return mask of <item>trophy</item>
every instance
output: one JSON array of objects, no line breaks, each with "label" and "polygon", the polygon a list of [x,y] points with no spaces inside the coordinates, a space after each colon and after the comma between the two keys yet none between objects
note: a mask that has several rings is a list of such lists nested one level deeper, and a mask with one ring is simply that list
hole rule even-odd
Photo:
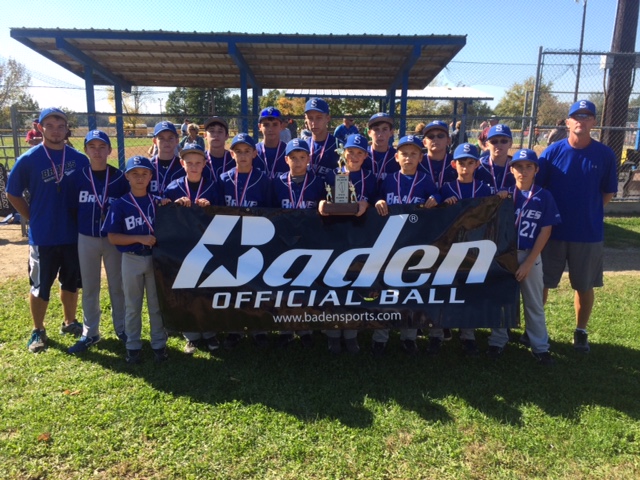
[{"label": "trophy", "polygon": [[349,174],[344,172],[346,163],[343,154],[343,149],[338,149],[340,156],[338,163],[340,172],[336,174],[333,187],[325,183],[325,189],[327,193],[326,198],[326,203],[324,207],[324,213],[331,215],[356,215],[358,211],[357,197],[354,186],[349,180]]}]

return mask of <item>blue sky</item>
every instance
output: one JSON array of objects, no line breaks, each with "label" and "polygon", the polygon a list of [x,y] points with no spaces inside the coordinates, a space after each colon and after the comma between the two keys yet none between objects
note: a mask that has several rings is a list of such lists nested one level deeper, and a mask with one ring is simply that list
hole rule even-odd
[{"label": "blue sky", "polygon": [[[10,27],[44,28],[113,29],[259,33],[423,35],[438,34],[467,35],[467,44],[455,58],[453,62],[478,62],[492,64],[525,64],[519,68],[496,67],[496,78],[483,84],[468,84],[498,96],[511,84],[524,80],[522,72],[534,74],[540,46],[552,50],[578,49],[584,3],[573,0],[503,0],[498,2],[459,0],[437,1],[428,0],[396,1],[323,0],[315,3],[285,0],[262,2],[247,0],[241,2],[204,0],[199,2],[159,1],[124,2],[120,0],[100,1],[61,0],[53,3],[25,4],[18,2],[5,2],[0,19],[0,57],[13,57],[25,64],[32,75],[34,86],[30,93],[43,106],[53,104],[84,111],[86,107],[83,90],[45,88],[53,83],[58,86],[83,86],[82,80],[9,37]],[[610,49],[617,5],[616,0],[588,0],[584,51],[606,51]],[[98,110],[108,110],[104,95],[98,92],[96,96]],[[482,64],[465,68],[487,68]]]}]

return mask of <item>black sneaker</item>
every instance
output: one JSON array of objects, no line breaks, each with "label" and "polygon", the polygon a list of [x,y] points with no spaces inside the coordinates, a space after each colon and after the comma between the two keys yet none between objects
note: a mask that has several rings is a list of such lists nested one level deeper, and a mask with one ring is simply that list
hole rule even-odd
[{"label": "black sneaker", "polygon": [[34,329],[31,334],[30,338],[28,342],[28,348],[30,352],[35,353],[41,352],[47,348],[47,337],[45,329],[40,330]]},{"label": "black sneaker", "polygon": [[123,331],[124,332],[116,333],[116,334],[118,338],[123,345],[126,345],[128,338],[125,332]]},{"label": "black sneaker", "polygon": [[266,333],[260,333],[253,336],[253,342],[256,347],[260,349],[267,349],[269,346],[269,342],[268,337]]},{"label": "black sneaker", "polygon": [[475,340],[467,339],[469,340],[462,340],[462,346],[464,355],[468,357],[476,357],[479,355],[479,351]]},{"label": "black sneaker", "polygon": [[98,335],[91,337],[82,336],[75,344],[67,349],[67,353],[72,354],[76,354],[84,352],[88,350],[91,346],[97,344],[101,339],[101,337],[98,333]]},{"label": "black sneaker", "polygon": [[338,355],[342,352],[342,349],[341,338],[334,338],[330,337],[329,339],[328,337],[328,349],[331,354]]},{"label": "black sneaker", "polygon": [[418,352],[418,348],[415,340],[408,339],[404,339],[401,343],[402,348],[405,352],[408,355],[413,356],[417,354]]},{"label": "black sneaker", "polygon": [[426,351],[427,355],[432,356],[438,356],[440,352],[442,344],[442,339],[438,337],[430,337],[429,340],[429,344]]},{"label": "black sneaker", "polygon": [[198,350],[199,346],[199,340],[195,340],[193,341],[187,341],[184,348],[184,353],[188,355],[192,355]]},{"label": "black sneaker", "polygon": [[378,358],[383,356],[385,352],[386,348],[386,342],[380,342],[374,341],[372,345],[372,352],[373,356]]},{"label": "black sneaker", "polygon": [[537,360],[538,364],[545,366],[551,366],[555,365],[555,361],[549,351],[545,351],[547,352],[536,353],[532,352],[533,357]]},{"label": "black sneaker", "polygon": [[126,358],[126,362],[130,364],[138,364],[142,363],[142,358],[141,351],[140,349],[130,350],[128,348]]},{"label": "black sneaker", "polygon": [[234,333],[229,333],[231,334],[228,334],[224,341],[224,348],[228,350],[232,350],[236,348],[240,342],[242,338],[242,335]]},{"label": "black sneaker", "polygon": [[590,349],[587,332],[580,330],[575,329],[574,334],[574,347],[575,351],[583,353],[589,353]]},{"label": "black sneaker", "polygon": [[162,347],[157,349],[153,349],[154,357],[155,362],[160,363],[167,361],[169,357],[166,347]]},{"label": "black sneaker", "polygon": [[360,348],[358,343],[357,338],[348,338],[350,339],[345,339],[345,346],[348,353],[354,355],[359,353],[360,352]]},{"label": "black sneaker", "polygon": [[441,340],[448,341],[452,340],[453,336],[452,334],[452,330],[448,328],[444,328],[446,329],[443,329],[443,339]]},{"label": "black sneaker", "polygon": [[278,337],[277,343],[278,347],[279,348],[283,349],[288,347],[289,345],[293,340],[293,334],[287,333],[285,334],[280,334]]},{"label": "black sneaker", "polygon": [[82,335],[83,327],[82,323],[75,320],[73,322],[67,325],[63,320],[60,330],[60,335],[70,334],[76,337],[80,337]]},{"label": "black sneaker", "polygon": [[502,356],[504,352],[505,348],[504,347],[494,346],[489,346],[487,352],[487,356],[492,360],[499,360]]},{"label": "black sneaker", "polygon": [[219,349],[220,345],[220,344],[216,336],[215,336],[205,339],[206,346],[209,351],[209,352],[213,352]]},{"label": "black sneaker", "polygon": [[314,344],[314,340],[313,339],[312,334],[305,334],[301,336],[299,336],[302,347],[306,349],[310,349],[312,348]]},{"label": "black sneaker", "polygon": [[525,331],[519,338],[518,342],[528,348],[531,346],[529,337],[527,332]]}]

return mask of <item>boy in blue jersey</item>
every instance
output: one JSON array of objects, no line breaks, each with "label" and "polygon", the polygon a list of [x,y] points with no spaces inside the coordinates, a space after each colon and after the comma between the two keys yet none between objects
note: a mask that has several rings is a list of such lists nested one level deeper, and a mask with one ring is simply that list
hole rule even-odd
[{"label": "boy in blue jersey", "polygon": [[309,167],[315,175],[323,179],[332,172],[339,160],[339,155],[336,150],[337,144],[335,137],[328,131],[328,127],[331,120],[328,103],[319,98],[313,98],[305,103],[305,120],[312,133],[311,139],[308,141],[310,158],[309,163]]},{"label": "boy in blue jersey", "polygon": [[[80,286],[80,268],[78,258],[78,234],[76,220],[71,208],[73,192],[71,175],[89,164],[86,156],[65,144],[65,139],[68,128],[66,113],[56,108],[45,108],[40,114],[38,126],[43,136],[43,142],[29,150],[18,158],[10,173],[6,191],[9,200],[22,218],[30,222],[29,235],[29,247],[30,309],[34,326],[27,347],[34,354],[47,348],[47,335],[44,323],[52,286],[57,276],[61,286],[60,295],[64,313],[64,320],[60,330],[62,334],[82,335],[82,324],[75,319],[78,294],[77,290]],[[24,199],[23,193],[26,188],[30,194],[30,204]]]},{"label": "boy in blue jersey", "polygon": [[426,152],[420,165],[421,169],[428,173],[437,188],[441,189],[445,183],[455,180],[458,175],[451,161],[453,157],[448,153],[451,141],[447,124],[442,121],[433,121],[424,127],[423,132],[423,142]]},{"label": "boy in blue jersey", "polygon": [[389,115],[383,112],[380,112],[373,115],[368,122],[368,132],[372,142],[368,152],[369,156],[365,160],[362,168],[370,170],[375,176],[379,183],[390,173],[395,173],[400,169],[399,165],[395,160],[395,155],[396,151],[391,144],[393,139],[394,131],[394,121]]},{"label": "boy in blue jersey", "polygon": [[[289,172],[279,176],[272,181],[273,203],[274,207],[285,209],[317,209],[320,202],[324,197],[326,193],[323,180],[315,176],[313,172],[307,168],[310,161],[310,151],[308,143],[301,139],[292,139],[287,145],[285,153],[287,163],[289,167]],[[297,331],[303,348],[311,348],[313,344],[312,332],[308,330]],[[286,347],[293,339],[293,333],[289,331],[281,331],[277,344],[282,348]]]},{"label": "boy in blue jersey", "polygon": [[163,197],[166,187],[174,180],[184,176],[184,171],[180,164],[179,157],[175,154],[179,144],[179,137],[176,129],[173,123],[166,121],[156,124],[154,131],[154,143],[157,147],[158,154],[151,159],[154,170],[154,177],[151,181],[149,190],[151,194]]},{"label": "boy in blue jersey", "polygon": [[[523,302],[526,333],[523,337],[530,347],[534,357],[541,365],[553,365],[554,361],[549,351],[549,340],[546,325],[543,298],[544,285],[541,253],[551,235],[552,228],[561,222],[559,213],[552,195],[546,190],[534,184],[535,175],[538,171],[538,159],[534,150],[522,149],[515,153],[511,161],[510,169],[515,178],[516,185],[509,188],[509,193],[513,195],[515,210],[515,223],[518,236],[517,243],[519,267],[515,275],[520,284]],[[487,354],[494,359],[500,358],[509,339],[508,330],[505,328],[493,329],[488,341],[489,347]]]},{"label": "boy in blue jersey", "polygon": [[74,177],[76,206],[78,214],[78,253],[83,286],[82,298],[83,320],[83,328],[82,337],[66,351],[71,354],[81,353],[100,341],[100,310],[101,266],[103,262],[106,272],[112,319],[115,333],[121,341],[126,342],[124,330],[125,306],[121,270],[122,256],[115,246],[108,241],[106,233],[102,233],[101,229],[112,201],[128,193],[129,185],[121,170],[106,163],[112,151],[110,140],[105,131],[93,130],[86,135],[84,143],[85,152],[90,160],[90,165],[75,173]]},{"label": "boy in blue jersey", "polygon": [[285,160],[285,155],[286,143],[281,140],[280,134],[283,129],[282,121],[283,119],[279,110],[273,107],[267,107],[260,112],[259,121],[259,128],[264,139],[256,145],[257,156],[254,160],[254,167],[265,172],[268,178],[272,179],[279,175],[288,171],[288,167]]},{"label": "boy in blue jersey", "polygon": [[[452,205],[463,199],[491,196],[491,188],[475,178],[475,172],[479,165],[479,153],[477,147],[468,143],[463,143],[455,149],[451,163],[457,174],[457,179],[446,183],[439,189],[443,204]],[[460,333],[460,338],[463,348],[464,354],[468,356],[477,356],[479,352],[475,338],[474,329],[470,328],[461,328]],[[429,330],[429,345],[427,353],[432,356],[438,355],[445,336],[445,329],[434,327]],[[500,195],[506,198],[508,192],[504,191]]]},{"label": "boy in blue jersey", "polygon": [[[217,204],[219,196],[214,182],[203,177],[203,173],[206,163],[205,150],[198,144],[187,144],[180,152],[181,163],[186,175],[172,182],[165,191],[165,197],[177,204],[186,207],[196,206],[203,207]],[[215,352],[219,347],[219,342],[216,336],[216,332],[210,331],[206,332],[182,332],[187,341],[183,351],[190,356],[195,353],[203,341],[207,348],[210,353]]]},{"label": "boy in blue jersey", "polygon": [[207,119],[204,125],[206,141],[206,154],[207,164],[203,173],[206,178],[217,182],[222,174],[235,166],[234,162],[230,152],[224,147],[229,137],[228,121],[218,116],[214,116]]},{"label": "boy in blue jersey", "polygon": [[139,156],[128,158],[126,163],[125,174],[130,186],[130,192],[112,203],[106,220],[103,227],[103,232],[107,233],[109,241],[122,253],[122,280],[125,299],[125,333],[127,337],[126,346],[127,351],[126,358],[127,363],[136,364],[141,363],[142,302],[146,291],[150,328],[150,338],[155,360],[161,363],[169,358],[166,347],[167,335],[163,325],[157,293],[152,260],[152,249],[156,242],[154,227],[156,209],[159,205],[169,203],[168,199],[163,200],[147,192],[154,172],[154,167],[148,158]]},{"label": "boy in blue jersey", "polygon": [[[266,173],[253,167],[253,162],[257,155],[255,140],[246,133],[240,133],[233,138],[230,148],[231,154],[236,164],[232,169],[222,174],[220,178],[220,189],[226,206],[237,207],[271,207],[270,183]],[[224,342],[225,349],[232,349],[236,347],[242,338],[242,334],[235,332],[230,332]],[[266,332],[253,332],[254,344],[260,348],[266,348],[268,344],[268,338]]]},{"label": "boy in blue jersey", "polygon": [[[400,139],[397,149],[396,160],[400,166],[400,171],[387,176],[382,183],[379,193],[382,198],[375,203],[375,208],[380,215],[385,216],[389,214],[389,205],[400,204],[423,204],[427,209],[438,205],[440,198],[435,185],[431,180],[428,174],[419,171],[418,167],[423,158],[422,145],[419,138],[413,135],[409,135]],[[418,350],[416,342],[417,329],[401,329],[400,336],[402,347],[409,355],[416,355]],[[372,349],[374,356],[383,356],[389,336],[389,329],[375,329],[372,338],[373,342]]]},{"label": "boy in blue jersey", "polygon": [[510,160],[509,151],[512,146],[512,134],[510,129],[507,125],[501,124],[491,126],[488,132],[486,144],[488,148],[488,154],[481,157],[481,166],[476,173],[476,178],[489,186],[493,195],[501,191],[505,191],[510,187],[514,185],[515,181],[509,169],[509,162]]},{"label": "boy in blue jersey", "polygon": [[[367,157],[368,140],[363,135],[355,134],[347,136],[344,148],[345,167],[346,171],[337,173],[348,173],[350,183],[354,187],[358,210],[356,217],[364,214],[376,195],[376,179],[372,172],[363,169],[362,165]],[[357,340],[357,330],[349,329],[341,330],[325,330],[324,332],[328,338],[328,346],[330,353],[339,354],[342,350],[341,337],[344,338],[346,350],[352,354],[357,354],[360,350]],[[324,210],[327,200],[320,200],[319,209],[320,214],[325,215]]]}]

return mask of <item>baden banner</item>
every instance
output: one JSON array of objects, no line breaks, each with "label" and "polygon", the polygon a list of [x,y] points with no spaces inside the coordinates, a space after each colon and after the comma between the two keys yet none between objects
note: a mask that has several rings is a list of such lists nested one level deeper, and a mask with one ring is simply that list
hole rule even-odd
[{"label": "baden banner", "polygon": [[519,323],[519,287],[513,273],[517,270],[513,200],[493,197],[465,200],[454,205],[428,209],[407,205],[390,206],[390,215],[382,217],[372,208],[362,217],[323,217],[313,210],[247,209],[223,207],[189,208],[172,205],[159,208],[156,219],[157,246],[153,250],[156,280],[165,327],[179,331],[232,331],[349,328],[418,328],[439,325],[446,327],[513,327]]}]

